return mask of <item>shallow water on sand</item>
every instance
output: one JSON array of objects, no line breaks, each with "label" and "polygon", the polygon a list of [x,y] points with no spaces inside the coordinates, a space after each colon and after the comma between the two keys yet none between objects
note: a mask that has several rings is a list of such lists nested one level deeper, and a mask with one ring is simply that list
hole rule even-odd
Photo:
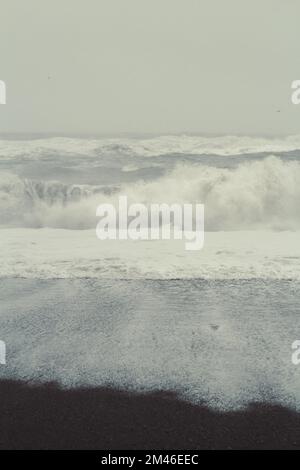
[{"label": "shallow water on sand", "polygon": [[300,338],[299,316],[300,283],[295,281],[230,280],[218,281],[184,280],[103,280],[87,279],[51,280],[3,279],[0,286],[1,308],[1,339],[7,343],[7,365],[0,367],[0,377],[43,382],[56,381],[66,387],[99,385],[132,390],[171,390],[191,401],[225,409],[238,408],[254,401],[275,402],[300,409],[300,367],[292,364],[292,342]]}]

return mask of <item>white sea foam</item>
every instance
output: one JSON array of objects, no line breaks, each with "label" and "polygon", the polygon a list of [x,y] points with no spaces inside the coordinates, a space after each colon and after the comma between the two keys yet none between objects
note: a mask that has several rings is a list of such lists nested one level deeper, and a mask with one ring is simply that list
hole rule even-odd
[{"label": "white sea foam", "polygon": [[218,155],[223,156],[244,154],[288,152],[300,149],[300,134],[281,138],[271,138],[240,136],[226,136],[212,137],[184,135],[163,136],[147,138],[111,138],[91,139],[69,138],[58,137],[29,140],[0,140],[0,159],[10,159],[21,158],[29,160],[48,158],[56,155],[74,157],[79,156],[94,157],[108,154],[114,156],[118,155],[135,156],[160,156],[169,154],[210,155]]},{"label": "white sea foam", "polygon": [[300,280],[300,247],[299,240],[300,232],[243,231],[229,232],[214,232],[206,233],[204,247],[200,252],[187,252],[184,247],[184,240],[127,241],[111,240],[101,241],[96,238],[95,230],[87,230],[75,231],[56,229],[1,229],[0,234],[0,278],[15,277],[39,279],[73,278],[112,279],[188,279],[192,278],[213,279],[291,279]]},{"label": "white sea foam", "polygon": [[0,368],[1,378],[38,382],[57,382],[65,387],[88,386],[110,387],[140,391],[171,390],[190,400],[222,409],[235,409],[254,402],[278,403],[300,409],[300,381],[299,368],[291,363],[292,345],[297,333],[297,316],[299,312],[299,283],[287,282],[242,281],[212,282],[195,281],[179,282],[136,281],[132,282],[76,280],[71,281],[1,280],[0,293],[2,301],[1,322],[1,334],[7,345],[7,365]]},{"label": "white sea foam", "polygon": [[[1,369],[2,377],[34,381],[56,381],[68,387],[83,385],[109,386],[138,390],[173,390],[192,400],[221,408],[235,408],[253,401],[277,402],[300,409],[299,390],[299,371],[291,362],[291,343],[296,340],[300,273],[300,160],[291,161],[282,154],[300,149],[300,135],[277,140],[243,137],[219,137],[167,136],[148,139],[70,139],[58,138],[29,141],[0,141],[0,249],[1,334],[8,346],[7,366]],[[198,252],[186,252],[183,240],[158,241],[99,241],[96,236],[96,207],[103,202],[116,203],[120,194],[126,194],[130,203],[204,203],[206,208],[204,249]],[[98,184],[82,184],[81,168],[95,169],[104,158],[126,174],[137,170],[148,157],[162,157],[177,153],[183,157],[175,168],[163,163],[164,174],[160,177],[130,182],[124,178],[108,189]],[[46,181],[38,177],[43,167],[47,178],[52,167],[59,174],[60,165],[75,173],[76,184],[65,181]],[[213,166],[206,161],[185,161],[185,155],[206,155],[220,155],[221,166]],[[257,153],[280,153],[281,157],[256,158],[254,162],[251,155]],[[176,279],[190,282],[143,282],[150,280]],[[227,164],[231,155],[238,165]],[[194,279],[206,279],[208,283],[199,283]],[[173,157],[154,160],[173,161]]]},{"label": "white sea foam", "polygon": [[205,221],[206,231],[230,230],[260,230],[264,229],[283,230],[300,230],[300,161],[284,161],[276,157],[269,157],[261,160],[242,163],[231,169],[201,165],[181,164],[161,177],[148,182],[142,181],[121,184],[118,190],[105,191],[101,186],[83,185],[69,185],[54,181],[39,181],[24,179],[7,172],[0,173],[0,224],[7,226],[64,228],[69,229],[82,229],[95,228],[97,221],[95,215],[97,206],[102,203],[111,203],[116,205],[120,195],[127,195],[129,203],[141,203],[145,204],[156,203],[205,203],[206,217]]}]

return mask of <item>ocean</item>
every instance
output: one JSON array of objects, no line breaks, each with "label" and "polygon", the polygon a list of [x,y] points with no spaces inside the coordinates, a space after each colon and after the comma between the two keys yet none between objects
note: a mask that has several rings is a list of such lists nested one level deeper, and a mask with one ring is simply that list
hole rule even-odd
[{"label": "ocean", "polygon": [[[0,244],[1,340],[6,342],[8,363],[0,368],[1,378],[36,384],[53,382],[66,389],[82,387],[103,387],[134,392],[172,391],[185,401],[219,410],[239,410],[253,403],[279,404],[296,410],[300,408],[300,368],[292,363],[292,343],[299,338],[300,261],[300,136],[281,138],[233,137],[184,136],[101,138],[46,137],[23,140],[12,138],[0,140]],[[196,252],[185,251],[183,240],[133,241],[101,241],[96,238],[96,207],[103,202],[115,203],[120,195],[127,195],[129,201],[141,203],[201,203],[205,205],[205,240],[203,249]]]}]

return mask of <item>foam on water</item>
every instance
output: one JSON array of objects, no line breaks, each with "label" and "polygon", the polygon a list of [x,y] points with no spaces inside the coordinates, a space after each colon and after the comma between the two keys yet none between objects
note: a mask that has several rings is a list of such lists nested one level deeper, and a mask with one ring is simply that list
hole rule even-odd
[{"label": "foam on water", "polygon": [[235,409],[254,402],[278,403],[300,409],[300,381],[299,368],[291,363],[292,343],[299,334],[298,324],[300,284],[289,281],[146,281],[107,281],[83,280],[47,281],[7,280],[0,283],[0,295],[3,300],[1,318],[1,334],[7,344],[7,366],[0,369],[1,377],[36,382],[56,381],[65,387],[90,386],[102,386],[139,391],[171,390],[192,401],[223,409]]},{"label": "foam on water", "polygon": [[[224,409],[238,408],[254,401],[278,402],[300,410],[300,372],[291,362],[291,343],[299,338],[300,224],[300,136],[273,139],[248,137],[163,136],[151,138],[122,138],[84,139],[62,138],[0,141],[0,256],[1,338],[7,343],[7,366],[0,369],[1,377],[31,381],[56,381],[67,387],[83,385],[109,386],[134,390],[173,390],[189,400]],[[117,207],[119,195],[127,195],[129,203],[205,203],[205,239],[203,251],[185,252],[184,240],[156,241],[99,241],[96,237],[96,206],[108,201]]]},{"label": "foam on water", "polygon": [[1,229],[0,234],[0,278],[17,277],[39,279],[80,278],[103,279],[254,279],[291,279],[300,280],[300,253],[299,232],[249,231],[221,232],[209,232],[205,234],[204,248],[199,251],[185,251],[184,240],[156,240],[140,241],[98,240],[94,230],[28,229]]},{"label": "foam on water", "polygon": [[192,135],[167,135],[148,138],[112,138],[90,139],[58,137],[28,140],[0,140],[0,159],[13,159],[21,157],[28,160],[32,159],[47,158],[56,154],[67,155],[71,158],[78,156],[94,157],[109,154],[113,156],[119,155],[134,156],[159,156],[171,154],[180,154],[203,155],[203,154],[224,156],[229,155],[260,153],[288,152],[300,149],[300,135],[295,135],[279,138],[240,136],[215,136],[211,137]]},{"label": "foam on water", "polygon": [[127,195],[129,203],[141,203],[145,204],[156,203],[204,203],[206,211],[206,231],[231,230],[255,230],[259,229],[290,230],[300,229],[300,161],[283,161],[276,157],[269,157],[261,160],[242,163],[235,168],[219,168],[203,165],[179,165],[161,177],[150,181],[139,180],[133,183],[121,183],[118,188],[106,188],[100,185],[64,184],[58,181],[41,181],[22,179],[18,176],[7,172],[0,172],[0,224],[7,226],[64,228],[69,229],[81,229],[94,228],[97,222],[95,215],[97,206],[101,203],[109,202],[117,206],[119,195]]}]

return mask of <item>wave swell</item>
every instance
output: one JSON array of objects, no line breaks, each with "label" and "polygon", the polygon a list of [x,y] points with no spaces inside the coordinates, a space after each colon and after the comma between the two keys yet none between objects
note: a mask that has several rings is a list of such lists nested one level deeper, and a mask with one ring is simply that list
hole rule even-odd
[{"label": "wave swell", "polygon": [[218,168],[202,165],[180,165],[162,177],[152,181],[139,181],[133,184],[123,184],[118,189],[114,188],[110,190],[102,186],[82,185],[69,185],[54,181],[36,181],[28,179],[22,179],[15,175],[5,172],[0,173],[0,214],[2,226],[43,227],[73,229],[87,229],[96,227],[96,207],[101,203],[110,203],[118,205],[118,196],[127,195],[129,203],[141,203],[145,204],[156,203],[204,203],[206,230],[215,231],[270,229],[275,230],[296,230],[300,228],[300,162],[287,162],[273,156],[261,160],[243,163],[234,169]]}]

